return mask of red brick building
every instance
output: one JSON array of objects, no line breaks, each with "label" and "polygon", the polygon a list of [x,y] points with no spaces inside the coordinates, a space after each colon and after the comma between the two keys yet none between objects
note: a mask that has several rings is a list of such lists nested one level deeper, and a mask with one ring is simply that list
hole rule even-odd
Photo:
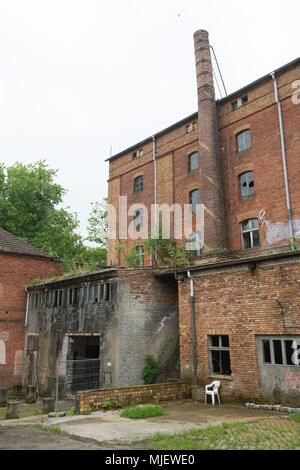
[{"label": "red brick building", "polygon": [[0,230],[0,388],[7,388],[19,384],[23,371],[23,361],[26,307],[26,294],[25,287],[34,279],[40,279],[54,276],[59,274],[61,269],[61,264],[59,260],[1,229]]},{"label": "red brick building", "polygon": [[[127,196],[129,206],[134,205],[127,222],[140,218],[139,204],[146,207],[150,213],[151,204],[187,204],[201,201],[204,206],[204,247],[189,267],[179,270],[178,294],[180,333],[181,375],[185,378],[190,378],[203,389],[203,384],[217,378],[221,380],[223,397],[276,400],[300,404],[300,306],[299,302],[300,266],[299,240],[300,236],[300,101],[299,96],[300,62],[299,58],[218,101],[215,97],[212,65],[208,35],[205,31],[197,31],[194,36],[198,95],[198,112],[109,158],[109,202],[119,211],[120,196]],[[112,265],[124,265],[124,254],[135,248],[140,255],[141,263],[151,266],[151,259],[143,255],[141,239],[122,239],[110,240],[108,259]],[[172,271],[166,271],[162,276],[173,276]],[[117,220],[117,234],[120,227]]]},{"label": "red brick building", "polygon": [[[201,202],[205,204],[205,230],[204,239],[206,252],[217,248],[225,248],[230,253],[250,252],[289,246],[292,238],[300,237],[300,194],[299,190],[300,172],[299,158],[300,120],[300,105],[294,104],[295,85],[300,78],[300,58],[275,71],[283,122],[283,137],[280,132],[278,110],[274,88],[275,81],[270,74],[219,101],[215,101],[213,88],[210,83],[209,101],[211,110],[203,109],[203,98],[199,95],[199,121],[196,113],[110,158],[109,163],[109,202],[119,209],[119,196],[128,196],[128,206],[143,204],[150,210],[150,205],[156,201],[160,204],[188,204],[192,191],[199,190]],[[117,240],[112,243],[108,254],[109,265],[124,265],[124,252],[128,252],[133,246],[141,245],[141,240]],[[286,189],[281,141],[282,136],[284,143],[288,184]],[[217,115],[216,129],[211,129],[208,125]],[[114,250],[115,242],[124,247],[124,251]],[[247,230],[258,231],[254,238],[247,235]],[[200,83],[198,90],[207,90],[207,85]],[[289,213],[293,228],[293,235],[289,229]],[[212,76],[200,70],[197,76]],[[213,153],[207,154],[207,149],[211,148],[214,141]],[[287,191],[291,207],[287,209]],[[145,258],[145,265],[151,264],[151,260]],[[214,207],[218,207],[218,215],[214,214]],[[253,226],[247,225],[246,221],[252,221]],[[199,61],[198,68],[205,62]],[[135,218],[129,215],[129,222]],[[219,227],[214,223],[219,220]]]}]

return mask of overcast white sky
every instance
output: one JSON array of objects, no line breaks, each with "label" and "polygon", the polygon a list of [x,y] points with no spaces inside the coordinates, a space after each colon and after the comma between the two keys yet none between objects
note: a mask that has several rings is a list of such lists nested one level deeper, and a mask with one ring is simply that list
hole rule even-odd
[{"label": "overcast white sky", "polygon": [[0,0],[0,159],[6,164],[12,164],[17,160],[27,163],[45,158],[52,168],[59,169],[59,182],[69,190],[66,201],[73,211],[78,212],[84,234],[91,201],[99,200],[107,194],[108,165],[104,161],[109,155],[110,144],[114,154],[197,110],[193,41],[193,32],[197,29],[208,29],[229,93],[299,56],[300,34],[300,3],[294,0],[253,0],[249,2],[234,0],[108,0]]}]

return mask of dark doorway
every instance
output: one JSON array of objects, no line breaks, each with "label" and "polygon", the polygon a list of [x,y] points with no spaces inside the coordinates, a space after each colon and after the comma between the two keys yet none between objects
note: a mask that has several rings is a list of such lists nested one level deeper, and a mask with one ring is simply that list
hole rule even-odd
[{"label": "dark doorway", "polygon": [[71,341],[72,374],[72,391],[74,392],[82,390],[95,389],[100,387],[100,361],[99,357],[100,351],[100,340],[99,336],[72,336]]}]

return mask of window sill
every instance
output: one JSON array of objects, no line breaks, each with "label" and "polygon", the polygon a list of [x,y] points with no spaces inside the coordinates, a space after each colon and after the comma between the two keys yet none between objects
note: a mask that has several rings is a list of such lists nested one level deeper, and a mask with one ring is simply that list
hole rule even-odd
[{"label": "window sill", "polygon": [[240,201],[246,201],[255,197],[256,195],[256,193],[254,193],[248,196],[240,196]]},{"label": "window sill", "polygon": [[211,374],[207,377],[215,380],[224,380],[231,381],[233,380],[232,375],[228,376],[230,375],[213,374]]},{"label": "window sill", "polygon": [[249,147],[249,148],[242,150],[238,151],[240,150],[236,150],[236,154],[239,156],[240,155],[244,155],[248,153],[252,150],[252,147]]}]

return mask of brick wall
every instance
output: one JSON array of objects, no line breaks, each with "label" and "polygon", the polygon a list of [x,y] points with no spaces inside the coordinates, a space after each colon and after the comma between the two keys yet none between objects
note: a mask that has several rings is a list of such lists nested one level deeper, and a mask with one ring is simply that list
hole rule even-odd
[{"label": "brick wall", "polygon": [[188,383],[165,383],[161,384],[143,385],[101,390],[96,390],[84,392],[79,392],[76,394],[75,409],[78,414],[90,411],[94,411],[102,408],[104,403],[108,403],[113,407],[119,408],[130,405],[135,405],[145,403],[154,403],[162,401],[187,399],[191,397],[191,385]]},{"label": "brick wall", "polygon": [[[229,252],[239,252],[242,248],[240,224],[244,219],[261,217],[260,224],[261,252],[289,244],[287,224],[287,212],[285,195],[277,109],[275,104],[273,82],[271,78],[259,83],[229,100],[217,102],[218,132],[222,182],[221,192],[224,196],[226,236]],[[157,161],[158,203],[187,203],[190,190],[200,188],[202,200],[206,200],[205,194],[210,194],[204,173],[208,171],[204,164],[208,159],[203,160],[204,151],[199,144],[200,130],[196,113],[168,131],[157,136]],[[133,160],[131,151],[110,162],[109,200],[116,205],[119,195],[127,195],[129,204],[136,202],[144,204],[150,210],[150,204],[154,202],[153,180],[152,142],[144,144],[144,156]],[[292,103],[293,83],[300,78],[300,64],[295,64],[292,68],[288,68],[278,74],[279,93],[282,104],[288,169],[294,226],[296,234],[300,235],[300,195],[299,190],[300,168],[299,164],[300,106]],[[249,170],[254,171],[255,185],[255,195],[245,199],[240,197],[238,177],[241,173]],[[252,135],[252,148],[239,154],[236,150],[236,135],[238,131],[250,127]],[[145,190],[137,196],[133,196],[133,178],[140,173],[145,176]],[[188,172],[188,155],[199,148],[200,168],[192,172]],[[124,265],[124,254],[118,256],[114,250],[114,243],[112,243],[107,256],[112,263]],[[234,111],[231,107],[231,101],[248,94],[248,104]],[[120,241],[126,251],[142,241]],[[216,197],[208,198],[213,203]],[[150,260],[146,258],[146,264],[150,264]],[[213,176],[210,181],[215,181]]]},{"label": "brick wall", "polygon": [[[300,281],[300,255],[293,260],[289,259],[259,263],[256,269],[251,269],[250,265],[241,265],[233,267],[211,269],[194,273],[195,285],[196,334],[198,370],[197,374],[199,382],[202,386],[217,378],[222,383],[221,394],[223,398],[232,400],[239,399],[262,399],[259,370],[259,360],[256,342],[257,336],[283,335],[287,336],[300,335],[300,315],[299,311],[300,299],[299,285]],[[192,378],[192,357],[191,310],[189,295],[189,284],[187,279],[179,282],[179,313],[181,372],[182,379]],[[215,376],[212,372],[209,357],[208,335],[229,335],[232,376]],[[293,374],[299,374],[297,367],[292,366]],[[277,300],[282,304],[285,314],[283,315],[279,306]],[[276,399],[276,387],[274,387],[274,399]]]},{"label": "brick wall", "polygon": [[22,256],[0,253],[0,340],[5,341],[6,364],[0,364],[0,386],[11,386],[15,380],[20,380],[19,371],[15,366],[16,353],[20,351],[17,356],[21,361],[24,349],[24,345],[26,296],[25,287],[34,279],[38,279],[50,277],[59,274],[61,267],[60,263],[49,259],[26,256]]},{"label": "brick wall", "polygon": [[[26,334],[38,334],[38,372],[42,392],[47,391],[54,384],[50,377],[55,377],[57,356],[62,365],[60,372],[60,381],[65,384],[65,391],[73,390],[74,385],[71,371],[66,365],[66,360],[74,358],[74,339],[81,343],[82,355],[88,357],[88,353],[84,351],[83,339],[87,336],[94,335],[98,337],[100,366],[99,375],[99,388],[143,384],[143,371],[146,364],[145,360],[148,355],[153,355],[160,362],[160,373],[157,380],[162,382],[176,379],[179,375],[177,283],[173,275],[168,281],[156,277],[152,268],[143,268],[123,269],[117,270],[106,270],[36,285],[31,290],[42,293],[46,290],[48,294],[58,289],[63,291],[61,306],[46,305],[45,300],[39,305],[30,304]],[[87,286],[99,285],[103,281],[110,284],[110,300],[93,300],[84,295]],[[68,302],[68,290],[74,288],[80,289],[77,302],[71,306]],[[84,374],[81,378],[81,387],[90,386]],[[95,374],[98,381],[97,370]]]},{"label": "brick wall", "polygon": [[[262,249],[280,246],[287,244],[289,239],[287,227],[288,220],[286,203],[277,109],[274,99],[274,93],[273,82],[271,78],[265,83],[257,86],[248,92],[248,105],[235,111],[231,110],[231,102],[219,106],[219,134],[223,174],[223,182],[225,202],[228,245],[229,251],[238,251],[242,249],[241,241],[240,222],[249,218],[256,218],[263,210],[264,214],[260,229]],[[298,183],[300,176],[299,156],[300,120],[300,106],[293,105],[291,97],[293,91],[292,83],[300,78],[300,65],[278,76],[279,91],[283,114],[290,189],[293,213],[294,225],[297,233],[300,229],[300,196]],[[255,194],[248,198],[241,198],[238,177],[242,173],[249,170],[254,171]],[[243,129],[251,129],[251,148],[241,153],[237,153],[236,134]]]}]

